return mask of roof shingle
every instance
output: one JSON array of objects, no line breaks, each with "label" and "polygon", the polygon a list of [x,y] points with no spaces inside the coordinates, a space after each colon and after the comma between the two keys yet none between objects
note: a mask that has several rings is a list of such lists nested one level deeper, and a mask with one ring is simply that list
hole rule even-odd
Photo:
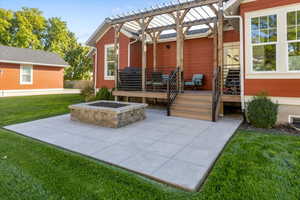
[{"label": "roof shingle", "polygon": [[40,50],[35,50],[31,49],[2,46],[0,44],[0,62],[14,63],[23,64],[28,64],[41,65],[57,67],[66,67],[70,65],[62,59],[59,55],[54,53]]}]

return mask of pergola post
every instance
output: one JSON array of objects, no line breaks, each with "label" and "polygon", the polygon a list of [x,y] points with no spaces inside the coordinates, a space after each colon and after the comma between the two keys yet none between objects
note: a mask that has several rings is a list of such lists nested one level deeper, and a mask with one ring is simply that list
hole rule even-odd
[{"label": "pergola post", "polygon": [[159,37],[160,37],[161,31],[152,31],[154,32],[150,32],[149,34],[152,40],[153,44],[153,67],[154,71],[157,71],[157,45]]},{"label": "pergola post", "polygon": [[[146,89],[146,76],[147,58],[147,43],[146,38],[147,40],[146,30],[148,26],[153,18],[154,17],[150,17],[146,18],[143,18],[139,20],[137,20],[137,22],[140,26],[141,30],[142,50],[142,90],[145,91]],[[145,97],[144,99],[143,97],[143,103],[147,102],[146,101]]]},{"label": "pergola post", "polygon": [[[218,62],[219,72],[221,72],[220,77],[220,95],[223,95],[223,71],[224,53],[223,34],[223,30],[224,24],[223,26],[224,21],[223,8],[223,0],[219,0],[218,7],[219,5],[218,16]],[[220,110],[220,114],[223,115],[224,113],[224,107],[222,102],[221,101]]]},{"label": "pergola post", "polygon": [[176,60],[177,66],[179,69],[179,73],[177,79],[177,85],[179,92],[182,92],[183,90],[182,79],[183,77],[181,76],[184,69],[183,62],[184,62],[183,58],[184,52],[184,41],[183,22],[186,15],[189,11],[191,9],[187,9],[183,11],[178,11],[174,14],[175,13],[170,13],[170,16],[173,17],[174,20],[176,25]]},{"label": "pergola post", "polygon": [[[118,24],[114,25],[115,34],[114,41],[114,52],[115,64],[116,62],[115,67],[115,74],[114,72],[115,86],[117,90],[118,88],[118,82],[119,66],[119,57],[118,53],[119,49],[119,44],[120,32],[123,25],[124,24]],[[115,101],[119,100],[118,99],[117,95],[116,97],[115,95]]]}]

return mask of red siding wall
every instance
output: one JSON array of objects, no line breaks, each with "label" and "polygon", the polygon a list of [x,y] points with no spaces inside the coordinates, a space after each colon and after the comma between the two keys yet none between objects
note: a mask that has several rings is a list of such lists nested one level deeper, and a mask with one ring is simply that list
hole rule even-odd
[{"label": "red siding wall", "polygon": [[0,63],[0,69],[4,71],[0,75],[0,90],[7,90],[30,89],[44,89],[59,88],[63,88],[63,84],[64,68],[58,67],[37,66],[33,66],[33,84],[29,85],[21,85],[20,82],[20,65],[16,64]]},{"label": "red siding wall", "polygon": [[252,11],[265,9],[275,7],[282,6],[295,3],[299,3],[299,0],[255,0],[257,1],[241,4],[240,9],[241,15],[244,15],[245,12],[249,12]]},{"label": "red siding wall", "polygon": [[[286,97],[300,97],[300,79],[245,79],[245,95],[255,95],[263,91],[269,93],[267,94],[271,96]],[[287,5],[290,4],[299,3],[299,0],[256,0],[255,2],[251,2],[243,4],[241,4],[241,15],[244,16],[246,12],[250,12],[252,11],[265,9],[274,7]]]},{"label": "red siding wall", "polygon": [[141,50],[142,46],[141,42],[138,41],[138,42],[133,43],[130,48],[130,66],[135,67],[141,67],[142,65],[142,52]]},{"label": "red siding wall", "polygon": [[[116,83],[112,80],[104,80],[104,62],[105,54],[104,49],[105,45],[114,43],[114,29],[112,28],[107,32],[106,32],[104,36],[97,42],[96,47],[98,52],[97,59],[97,67],[98,65],[97,72],[97,82],[96,87],[98,88],[105,87],[110,88],[114,88],[114,83]],[[123,34],[121,32],[120,37],[120,42],[119,51],[120,55],[119,60],[120,64],[120,68],[124,68],[124,67],[128,66],[128,45],[130,41],[130,39]]]},{"label": "red siding wall", "polygon": [[[213,39],[205,37],[206,38],[201,38],[185,40],[184,49],[184,76],[185,80],[191,80],[194,73],[195,75],[200,73],[205,75],[204,85],[203,89],[208,90],[212,90],[212,84],[213,62]],[[174,42],[159,43],[157,49],[157,62],[158,66],[169,67],[176,67],[176,41],[172,41]],[[239,41],[239,33],[235,31],[226,31],[224,34],[224,42],[234,42]],[[152,45],[148,45],[147,67],[153,67],[153,49]]]}]

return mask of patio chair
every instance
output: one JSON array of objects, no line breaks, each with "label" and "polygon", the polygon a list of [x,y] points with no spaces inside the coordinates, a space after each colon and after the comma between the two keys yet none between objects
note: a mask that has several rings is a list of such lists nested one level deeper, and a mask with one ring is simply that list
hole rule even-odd
[{"label": "patio chair", "polygon": [[188,82],[186,82],[183,84],[187,87],[197,88],[203,86],[203,82],[204,76],[203,74],[194,74],[192,78],[192,81]]},{"label": "patio chair", "polygon": [[135,67],[128,67],[123,70],[120,70],[119,75],[119,88],[120,90],[131,91],[141,91],[142,87],[142,79],[141,68]]},{"label": "patio chair", "polygon": [[153,72],[152,75],[152,82],[153,90],[156,90],[157,88],[161,88],[164,84],[163,74],[160,72]]}]

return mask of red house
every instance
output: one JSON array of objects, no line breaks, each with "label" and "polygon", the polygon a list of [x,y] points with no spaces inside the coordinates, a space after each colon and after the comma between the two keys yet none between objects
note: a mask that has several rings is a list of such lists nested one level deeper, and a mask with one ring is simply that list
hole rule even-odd
[{"label": "red house", "polygon": [[68,65],[61,57],[56,54],[44,51],[4,46],[0,46],[0,96],[8,96],[16,94],[21,94],[36,92],[43,92],[61,90],[63,89],[64,75],[64,68],[68,66]]},{"label": "red house", "polygon": [[86,43],[94,49],[90,53],[94,60],[94,78],[96,90],[103,87],[115,88],[114,96],[126,100],[139,97],[144,101],[151,99],[161,99],[166,101],[168,114],[176,116],[217,121],[219,116],[224,115],[224,107],[229,104],[239,104],[241,109],[245,110],[245,103],[255,95],[262,92],[266,92],[272,100],[280,104],[278,123],[291,122],[300,115],[300,0],[190,0],[176,4],[172,3],[162,5],[158,5],[153,8],[109,18],[102,23]]}]

